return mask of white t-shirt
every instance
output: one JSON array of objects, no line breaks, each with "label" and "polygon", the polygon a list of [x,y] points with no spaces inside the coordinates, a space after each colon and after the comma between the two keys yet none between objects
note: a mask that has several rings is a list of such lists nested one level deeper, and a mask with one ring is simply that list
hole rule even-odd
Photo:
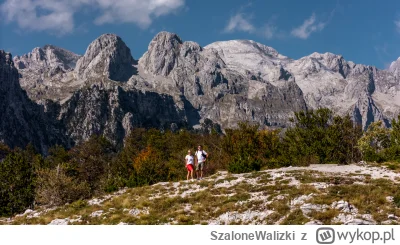
[{"label": "white t-shirt", "polygon": [[186,165],[191,164],[193,165],[194,163],[194,157],[191,155],[186,155],[185,159],[186,161]]},{"label": "white t-shirt", "polygon": [[205,157],[204,159],[203,154],[208,154],[203,150],[201,151],[196,151],[196,153],[195,153],[199,163],[203,162],[205,161]]}]

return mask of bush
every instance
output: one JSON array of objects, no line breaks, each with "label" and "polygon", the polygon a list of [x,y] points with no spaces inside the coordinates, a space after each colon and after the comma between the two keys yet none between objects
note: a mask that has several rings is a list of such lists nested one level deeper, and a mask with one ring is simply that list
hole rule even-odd
[{"label": "bush", "polygon": [[255,158],[248,155],[242,154],[238,154],[238,155],[234,157],[233,161],[228,165],[228,171],[232,173],[243,173],[255,171],[259,171],[261,167],[260,160],[256,159]]},{"label": "bush", "polygon": [[379,122],[374,122],[370,124],[367,130],[364,134],[358,141],[357,145],[363,155],[363,159],[367,161],[372,161],[381,162],[386,161],[384,151],[390,147],[390,131],[383,125],[382,121],[377,121]]},{"label": "bush", "polygon": [[38,171],[38,178],[36,192],[36,202],[43,205],[62,205],[66,203],[70,203],[80,199],[90,198],[90,186],[85,182],[81,181],[75,177],[73,177],[66,175],[66,171],[63,165],[58,168],[54,169],[45,169]]},{"label": "bush", "polygon": [[160,181],[164,181],[166,180],[168,169],[167,171],[166,166],[160,153],[154,150],[152,147],[149,146],[141,152],[133,161],[134,174],[131,177],[131,183],[135,186],[151,185]]},{"label": "bush", "polygon": [[226,129],[226,135],[223,140],[223,149],[229,158],[228,170],[233,173],[240,173],[260,170],[264,166],[268,166],[268,159],[273,158],[278,156],[280,145],[278,134],[278,131],[270,131],[266,130],[260,131],[258,130],[259,126],[250,124],[246,122],[244,123],[240,123],[237,129]]}]

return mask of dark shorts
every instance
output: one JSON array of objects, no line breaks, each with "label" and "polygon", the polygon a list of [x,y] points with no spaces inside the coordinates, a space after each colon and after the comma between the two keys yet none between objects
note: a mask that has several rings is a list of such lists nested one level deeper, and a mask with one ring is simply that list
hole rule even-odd
[{"label": "dark shorts", "polygon": [[193,172],[193,165],[191,164],[187,164],[186,166],[187,170],[191,172],[192,170]]},{"label": "dark shorts", "polygon": [[204,166],[204,162],[199,162],[196,166],[196,171],[201,170],[203,170]]}]

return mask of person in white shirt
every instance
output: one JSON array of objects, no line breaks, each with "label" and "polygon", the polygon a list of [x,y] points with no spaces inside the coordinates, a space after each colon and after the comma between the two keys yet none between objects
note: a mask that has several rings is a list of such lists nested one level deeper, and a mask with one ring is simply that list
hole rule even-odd
[{"label": "person in white shirt", "polygon": [[195,153],[197,165],[196,163],[196,171],[197,179],[201,179],[203,178],[203,174],[204,164],[208,156],[207,152],[206,152],[203,150],[201,144],[200,146],[199,144],[198,149]]},{"label": "person in white shirt", "polygon": [[186,166],[186,167],[188,171],[187,176],[187,180],[189,180],[189,176],[191,175],[191,180],[193,180],[194,161],[194,157],[191,153],[191,150],[188,150],[188,156],[187,154],[185,158]]}]

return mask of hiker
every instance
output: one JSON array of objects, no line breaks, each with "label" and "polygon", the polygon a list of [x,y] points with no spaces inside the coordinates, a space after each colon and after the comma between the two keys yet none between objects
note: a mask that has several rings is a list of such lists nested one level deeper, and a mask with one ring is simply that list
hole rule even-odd
[{"label": "hiker", "polygon": [[186,166],[186,167],[188,171],[187,176],[187,180],[189,180],[189,175],[191,176],[191,180],[193,180],[194,161],[194,157],[191,153],[191,150],[188,150],[188,156],[187,154],[185,158]]},{"label": "hiker", "polygon": [[[204,164],[208,156],[207,152],[206,152],[203,150],[201,144],[200,146],[199,144],[198,149],[195,153],[196,157],[196,175],[198,180],[203,178],[203,174]],[[199,175],[200,172],[200,177]]]}]

